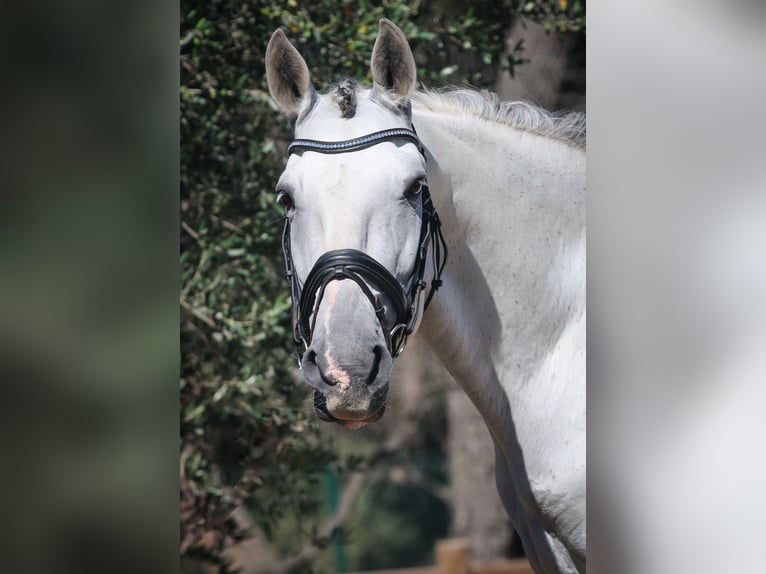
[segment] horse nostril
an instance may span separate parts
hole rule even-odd
[[[332,378],[327,376],[326,372],[327,370],[327,365],[323,365],[318,362],[316,351],[309,349],[304,356],[304,363],[307,362],[311,364],[313,369],[315,368],[322,382],[329,386],[335,386],[337,382]]]
[[[326,367],[323,363],[322,356],[317,354],[314,349],[308,349],[304,355],[302,363],[302,371],[306,382],[315,389],[323,392],[329,387],[335,386],[336,382],[325,374]]]
[[[376,345],[373,350],[374,357],[372,366],[365,383],[369,384],[368,385],[375,381],[379,373],[380,364],[382,356],[383,349],[380,345]]]

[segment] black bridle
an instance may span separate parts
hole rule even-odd
[[[420,316],[420,303],[427,283],[423,280],[429,248],[431,249],[434,275],[429,292],[422,306],[422,313],[427,308],[440,285],[448,248],[441,232],[441,223],[432,201],[427,183],[423,183],[421,189],[421,224],[419,245],[414,266],[406,285],[402,285],[384,266],[363,252],[355,249],[342,249],[325,252],[315,263],[302,287],[294,270],[290,240],[290,220],[286,216],[283,234],[283,248],[287,277],[290,285],[294,339],[297,350],[296,358],[300,367],[303,353],[310,345],[316,321],[316,313],[327,286],[333,280],[349,279],[355,282],[372,304],[385,336],[389,352],[394,359],[403,352],[409,335],[414,331]],[[350,140],[335,142],[301,139],[294,140],[288,148],[288,155],[305,151],[329,154],[346,153],[363,149],[385,141],[406,140],[416,144],[421,154],[426,157],[425,151],[414,129],[394,128],[373,133]],[[373,290],[384,293],[395,314],[394,326],[389,330],[385,323],[385,306]]]

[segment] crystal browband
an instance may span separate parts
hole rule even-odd
[[[382,142],[394,139],[406,139],[416,144],[421,154],[425,155],[424,150],[416,133],[412,130],[404,128],[393,128],[365,135],[361,137],[349,140],[335,142],[306,139],[296,139],[288,146],[288,155],[301,151],[315,151],[328,154],[349,152],[367,148]]]

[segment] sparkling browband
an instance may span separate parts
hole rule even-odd
[[[323,153],[343,153],[363,149],[394,138],[399,138],[409,140],[417,145],[419,151],[425,158],[425,152],[416,133],[412,130],[404,128],[393,128],[373,133],[357,138],[351,140],[332,142],[304,139],[296,139],[288,146],[288,155],[301,151],[317,151]]]

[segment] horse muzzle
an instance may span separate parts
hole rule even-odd
[[[321,328],[305,355],[302,364],[302,373],[307,384],[314,389],[314,406],[318,417],[323,420],[357,427],[378,420],[383,415],[393,366],[393,359],[379,333],[373,329],[377,323],[372,317],[367,316],[367,321],[358,321],[357,329],[345,332],[345,337],[334,337],[328,347],[325,334]]]
[[[375,422],[383,416],[386,407],[385,402],[389,385],[387,384],[365,398],[356,398],[350,401],[345,397],[332,393],[324,394],[315,390],[313,400],[315,412],[320,420],[337,423],[349,429],[357,429],[367,424]]]

